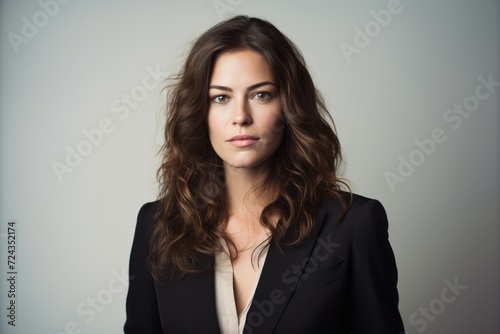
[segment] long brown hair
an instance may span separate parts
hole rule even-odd
[[[211,256],[222,250],[219,241],[221,237],[231,242],[224,232],[228,220],[227,203],[222,162],[211,146],[208,134],[207,115],[209,104],[208,88],[214,62],[218,55],[231,50],[248,49],[258,52],[266,59],[277,80],[283,112],[284,134],[283,140],[275,155],[267,178],[260,188],[272,185],[279,193],[275,200],[264,208],[261,214],[261,223],[271,231],[272,240],[281,246],[283,237],[288,230],[293,229],[294,238],[287,240],[287,245],[297,244],[307,237],[313,227],[315,214],[322,199],[332,197],[340,201],[345,212],[349,205],[350,200],[341,189],[350,187],[336,174],[342,161],[340,144],[331,119],[320,94],[316,89],[301,54],[295,45],[268,21],[244,16],[237,16],[212,27],[195,41],[184,65],[179,74],[172,78],[173,83],[167,86],[167,120],[165,130],[165,142],[162,148],[163,162],[157,173],[160,186],[159,201],[151,236],[148,263],[152,275],[159,281],[175,272],[181,275],[198,271],[197,260],[200,254]],[[271,213],[278,213],[279,221],[275,227],[270,223]]]

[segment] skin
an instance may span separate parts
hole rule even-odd
[[[260,212],[273,198],[271,189],[266,189],[265,194],[252,191],[268,174],[270,160],[282,142],[284,129],[282,119],[283,115],[279,91],[272,70],[264,58],[258,52],[246,49],[223,53],[216,59],[209,85],[210,104],[207,117],[210,142],[216,153],[223,160],[229,211],[229,218],[226,231],[238,250],[238,256],[233,262],[233,283],[237,313],[240,314],[248,302],[256,279],[256,273],[251,261],[253,248],[268,237],[267,232],[260,223]],[[232,140],[236,136],[251,136],[240,140]]]
[[[278,90],[271,70],[265,59],[259,53],[249,50],[226,52],[219,56],[215,63],[209,88],[210,104],[208,115],[208,124],[210,140],[215,151],[224,162],[224,169],[230,173],[235,172],[242,173],[241,169],[246,169],[245,173],[259,174],[264,173],[267,168],[266,162],[275,152],[281,143],[283,136],[281,117],[282,111]],[[236,135],[249,135],[259,139],[249,146],[237,147],[238,143],[228,141]]]

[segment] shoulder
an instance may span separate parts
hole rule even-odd
[[[147,219],[152,219],[159,205],[159,201],[157,200],[158,201],[148,202],[142,205],[139,211],[138,218]]]
[[[342,191],[340,194],[344,199],[347,204],[350,204],[345,212],[344,219],[364,218],[368,216],[382,216],[386,217],[386,212],[381,202],[376,199],[369,198],[355,193],[350,194]],[[339,200],[335,198],[327,198],[321,203],[320,212],[324,211],[326,213],[342,213],[342,206]]]
[[[388,224],[387,215],[384,207],[380,201],[357,194],[352,194],[352,201],[342,217],[342,207],[338,199],[332,198],[325,199],[322,203],[319,213],[323,218],[319,217],[322,221],[324,230],[333,230],[344,235],[350,239],[357,238],[369,238],[377,235],[386,238],[387,234]],[[348,202],[350,197],[348,193],[341,193]]]
[[[348,313],[351,314],[351,329],[353,333],[400,333],[404,331],[398,308],[399,299],[397,289],[398,276],[394,253],[389,241],[387,216],[384,207],[378,200],[354,194],[350,207],[340,221],[331,218],[323,219],[322,224],[322,233],[319,237],[324,240],[323,244],[330,245],[335,248],[334,261],[346,263],[345,278],[349,287],[348,291],[349,305]],[[333,211],[336,215],[341,207],[337,200],[329,199],[323,203],[327,213]],[[356,319],[364,319],[357,322]]]
[[[146,238],[149,234],[153,225],[155,215],[159,206],[159,201],[148,202],[142,205],[140,209],[137,218],[136,234],[138,232]]]
[[[357,220],[361,223],[369,221],[375,221],[382,225],[381,227],[387,228],[387,217],[385,209],[381,202],[376,199],[374,199],[355,194],[354,193],[353,201],[351,206],[348,211],[346,215],[346,220],[348,218]]]

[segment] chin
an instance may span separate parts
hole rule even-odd
[[[256,161],[236,161],[225,163],[225,166],[236,169],[251,169],[262,168],[266,166],[267,166],[266,160],[260,160]]]

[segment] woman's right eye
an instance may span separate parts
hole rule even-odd
[[[211,98],[211,99],[214,103],[218,104],[222,104],[226,102],[227,102],[228,98],[226,95],[218,95]]]

